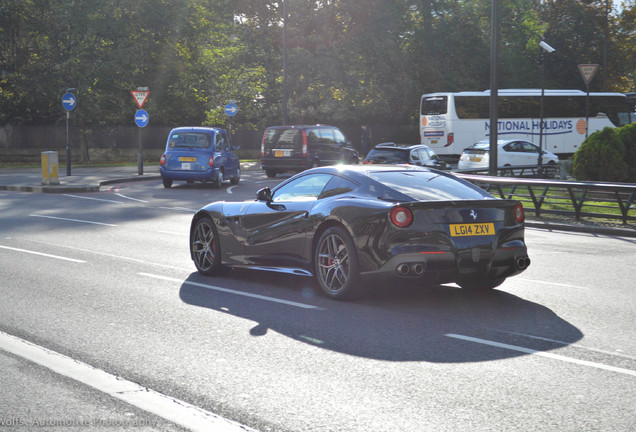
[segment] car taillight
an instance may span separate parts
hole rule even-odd
[[[264,157],[265,155],[265,143],[266,135],[264,134],[261,145],[261,157]]]
[[[514,212],[515,219],[517,223],[520,223],[524,221],[524,209],[522,205],[523,204],[518,203],[515,207]]]
[[[307,152],[308,146],[307,136],[305,131],[302,131],[302,156],[305,157],[307,156]]]
[[[213,167],[214,165],[214,156],[211,156],[209,159],[208,163],[210,167]]]
[[[404,228],[409,226],[413,222],[414,216],[410,209],[400,206],[398,206],[393,208],[390,212],[390,219],[393,224],[400,228]]]
[[[160,159],[160,165],[163,166],[166,164],[166,156],[167,155],[163,154]]]

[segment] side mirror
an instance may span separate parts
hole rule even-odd
[[[270,202],[272,198],[272,195],[271,190],[268,186],[257,191],[257,200],[260,201]]]

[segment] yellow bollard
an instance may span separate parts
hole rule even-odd
[[[58,153],[53,151],[41,152],[42,162],[42,185],[59,185],[60,183],[58,176]]]

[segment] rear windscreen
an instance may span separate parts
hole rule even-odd
[[[295,149],[300,146],[301,140],[300,141],[301,130],[297,129],[271,129],[265,131],[264,142],[265,150],[280,149]]]
[[[440,201],[473,200],[493,198],[489,193],[466,181],[449,175],[441,174],[431,171],[383,171],[381,172],[370,172],[369,176],[387,188],[379,198],[398,201],[404,200],[404,196],[416,201]]]
[[[421,115],[429,116],[430,115],[441,115],[447,113],[447,96],[433,96],[423,98],[421,105]]]
[[[384,163],[388,164],[393,163],[401,163],[408,162],[409,158],[408,151],[395,149],[374,149],[367,155],[366,159]]]
[[[185,147],[190,148],[209,148],[211,143],[211,135],[206,133],[186,132],[181,132],[177,133],[173,133],[170,137],[168,144],[169,148]]]

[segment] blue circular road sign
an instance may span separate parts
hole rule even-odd
[[[238,109],[236,105],[232,103],[228,103],[225,107],[225,111],[226,115],[230,116],[234,116],[238,111]]]
[[[136,111],[135,116],[135,122],[138,127],[144,127],[148,124],[149,120],[149,116],[147,112],[145,110],[141,109]]]
[[[65,93],[62,99],[62,104],[65,110],[70,111],[74,109],[77,103],[75,95],[72,93]]]

